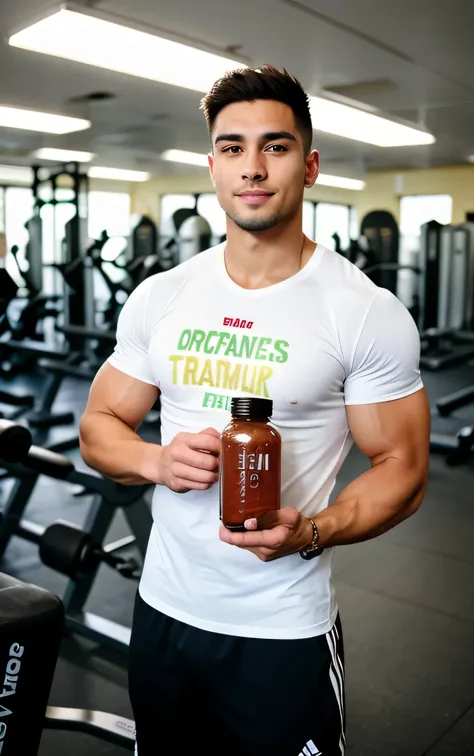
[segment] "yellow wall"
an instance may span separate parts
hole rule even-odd
[[[450,194],[453,199],[453,223],[463,222],[467,211],[474,212],[474,166],[444,166],[446,167],[418,170],[404,170],[396,172],[369,172],[366,177],[366,188],[362,191],[352,191],[335,189],[316,185],[313,189],[307,190],[305,195],[308,199],[354,205],[358,210],[359,219],[372,210],[381,209],[390,211],[398,220],[399,216],[399,198],[404,195],[431,194]],[[212,192],[213,188],[207,172],[185,176],[163,176],[155,178],[144,184],[131,184],[132,213],[151,215],[159,223],[160,211],[160,195],[170,193],[195,193]]]

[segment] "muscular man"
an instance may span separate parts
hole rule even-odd
[[[345,258],[305,237],[302,230],[303,192],[317,181],[319,156],[311,147],[312,129],[307,94],[289,73],[266,66],[232,72],[217,82],[202,103],[211,138],[210,173],[220,204],[227,214],[227,240],[170,271],[150,277],[131,294],[120,315],[115,352],[96,376],[80,426],[82,458],[92,467],[124,484],[155,482],[152,530],[134,611],[129,664],[130,697],[136,721],[138,756],[193,753],[203,745],[206,755],[273,756],[341,756],[345,746],[344,677],[342,631],[331,575],[334,548],[379,536],[417,511],[426,488],[429,451],[429,409],[419,370],[419,337],[411,315],[391,293],[379,288]],[[230,397],[246,394],[273,399],[273,421],[282,435],[282,509],[257,521],[247,521],[245,532],[231,532],[220,526],[218,496],[220,433],[229,421]],[[370,460],[370,469],[346,487],[329,507],[328,502],[338,472],[353,442]],[[162,445],[143,442],[135,431],[160,394]]]

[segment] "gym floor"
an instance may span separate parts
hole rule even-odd
[[[423,505],[415,516],[375,541],[338,549],[335,560],[335,579],[345,636],[347,713],[347,756],[457,756],[474,753],[474,554],[474,464],[449,469],[442,456],[432,455],[429,488]],[[126,658],[78,637],[66,637],[63,642],[50,700],[52,705],[97,709],[133,717],[128,700]],[[74,496],[73,488],[44,478],[38,486],[27,511],[27,518],[44,525],[61,518],[82,525],[88,501]],[[130,625],[136,585],[103,566],[100,572],[87,608],[110,619]],[[14,538],[1,569],[29,582],[34,582],[61,594],[67,581],[39,563],[36,546]],[[40,756],[119,756],[126,752],[85,735],[45,731],[40,751]],[[474,382],[474,365],[437,373],[423,375],[432,405],[437,397]],[[86,402],[87,385],[70,380],[65,382],[55,409],[75,409],[78,418]],[[354,449],[343,466],[335,493],[367,467],[367,461]],[[472,421],[472,408],[467,407],[448,419],[433,417],[433,430],[449,433]],[[111,537],[125,535],[126,525],[117,517]],[[52,439],[69,436],[66,428],[55,429]],[[6,491],[0,491],[0,508]],[[70,455],[79,460],[77,451]]]

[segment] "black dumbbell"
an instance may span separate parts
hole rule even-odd
[[[4,419],[0,417],[0,458],[12,463],[20,462],[25,459],[32,444],[32,437],[30,431],[26,427]]]
[[[73,579],[80,575],[94,570],[102,563],[106,563],[126,578],[139,579],[140,567],[137,561],[131,557],[126,559],[107,552],[98,544],[94,542],[90,534],[67,522],[57,521],[47,528],[41,537],[39,547],[40,557],[43,563],[53,569]]]

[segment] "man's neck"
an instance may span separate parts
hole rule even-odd
[[[301,218],[295,218],[287,224],[280,224],[274,228],[259,232],[250,232],[242,230],[231,220],[227,219],[227,239],[225,249],[225,260],[228,274],[233,281],[244,288],[251,289],[262,288],[273,285],[294,275],[307,263],[314,251],[315,244],[304,236],[301,224]]]

